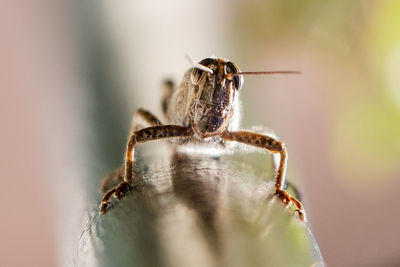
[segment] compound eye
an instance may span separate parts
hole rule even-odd
[[[231,74],[238,73],[239,72],[239,68],[235,64],[231,62],[227,62],[226,67],[226,72],[227,74]],[[233,77],[234,87],[235,85],[236,90],[240,90],[242,86],[243,82],[243,78],[242,75],[238,75]]]
[[[242,75],[237,75],[239,76],[234,76],[234,81],[235,87],[238,91],[239,90],[242,88],[243,83],[243,79]]]
[[[236,72],[236,68],[235,70],[231,65],[227,64],[225,67],[225,70],[226,74],[232,74]]]
[[[205,71],[201,69],[194,67],[191,74],[191,80],[194,85],[198,84],[202,76]],[[217,63],[216,59],[210,58],[206,58],[202,60],[198,63],[198,64],[208,68],[212,70],[213,71],[215,71],[216,61]]]
[[[204,71],[197,68],[194,68],[191,73],[191,81],[193,85],[197,85],[199,82],[201,78]]]
[[[211,70],[215,71],[217,69],[215,69],[217,65],[217,60],[212,58],[206,58],[202,60],[199,63],[199,64],[211,69]]]

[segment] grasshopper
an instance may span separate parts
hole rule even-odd
[[[110,199],[114,195],[118,200],[131,189],[134,181],[133,170],[135,159],[134,152],[137,144],[164,138],[174,138],[175,144],[189,144],[212,143],[219,146],[231,141],[238,142],[265,149],[280,156],[279,164],[276,171],[275,190],[274,195],[283,201],[286,206],[292,203],[296,206],[299,217],[302,221],[306,221],[305,212],[302,203],[285,191],[285,176],[287,164],[287,153],[284,143],[270,136],[248,131],[238,131],[239,123],[240,107],[238,95],[243,85],[243,75],[254,74],[300,73],[296,71],[279,71],[241,72],[236,64],[230,61],[219,58],[206,58],[197,63],[193,63],[193,67],[186,72],[180,85],[176,89],[171,81],[165,83],[166,93],[162,101],[162,109],[169,123],[163,125],[158,118],[148,111],[141,109],[137,110],[133,118],[126,149],[124,167],[118,169],[108,176],[103,183],[103,189],[107,188],[109,181],[113,179],[118,179],[122,180],[117,186],[105,193],[99,208],[102,215],[106,212],[110,204]],[[139,119],[143,120],[150,126],[142,129],[137,129]]]

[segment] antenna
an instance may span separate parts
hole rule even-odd
[[[243,72],[231,73],[227,75],[229,78],[240,75],[260,75],[277,74],[301,74],[301,72],[299,71],[287,70],[289,71],[253,71]]]

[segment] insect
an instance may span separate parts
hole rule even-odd
[[[169,124],[163,125],[159,119],[149,112],[142,109],[137,110],[133,119],[126,149],[124,168],[119,168],[107,177],[103,183],[105,189],[110,180],[117,178],[123,180],[117,186],[105,193],[99,208],[101,215],[106,212],[110,204],[110,199],[114,195],[118,200],[131,189],[134,180],[133,171],[135,159],[134,152],[137,144],[164,138],[175,138],[176,144],[201,143],[213,143],[217,145],[222,145],[227,142],[234,141],[265,149],[280,156],[279,165],[276,171],[275,190],[274,195],[283,201],[286,206],[292,203],[296,206],[299,217],[302,221],[306,221],[304,209],[300,201],[293,197],[284,189],[287,160],[287,153],[284,143],[270,136],[247,131],[238,131],[238,116],[240,115],[238,95],[243,85],[243,75],[254,74],[299,73],[295,71],[241,72],[236,64],[230,61],[219,58],[206,58],[197,63],[193,63],[193,67],[186,72],[180,85],[175,89],[172,82],[165,82],[167,92],[162,101],[162,109],[168,120]],[[137,129],[137,122],[140,118],[150,125],[146,128]]]

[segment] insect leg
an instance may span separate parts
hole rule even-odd
[[[285,181],[285,176],[287,161],[287,153],[285,147],[283,143],[271,137],[264,135],[251,132],[243,131],[232,132],[224,131],[220,136],[225,140],[231,141],[235,141],[266,149],[273,153],[280,153],[280,162],[277,171],[275,186],[275,195],[281,199],[286,205],[293,203],[297,208],[298,213],[301,220],[306,221],[304,209],[301,203],[295,198],[285,191],[284,187]]]
[[[135,131],[138,130],[138,125],[141,121],[141,120],[148,124],[148,126],[157,126],[162,125],[161,121],[154,115],[150,112],[146,110],[142,109],[138,109],[133,116],[131,126],[131,131]]]
[[[131,129],[130,132],[134,132],[134,131],[138,130],[138,125],[142,122],[144,122],[150,126],[155,126],[162,125],[162,124],[158,118],[150,112],[147,111],[143,109],[138,109],[133,116],[131,125]],[[112,180],[121,182],[123,180],[124,166],[121,166],[105,177],[102,182],[101,188],[101,192],[106,192],[106,191],[109,187],[109,185]]]
[[[136,144],[145,142],[164,138],[181,137],[188,137],[194,134],[191,128],[174,125],[164,125],[160,126],[154,126],[146,128],[133,132],[129,137],[126,151],[125,162],[125,168],[124,181],[123,181],[113,189],[107,192],[103,198],[100,205],[100,214],[106,213],[110,198],[114,195],[118,199],[122,197],[124,194],[130,190],[133,179],[134,154],[134,150],[136,146]]]
[[[167,114],[170,101],[173,94],[174,84],[171,80],[165,80],[163,84],[163,96],[161,102],[162,108],[163,114],[164,112],[165,117],[169,119]]]

